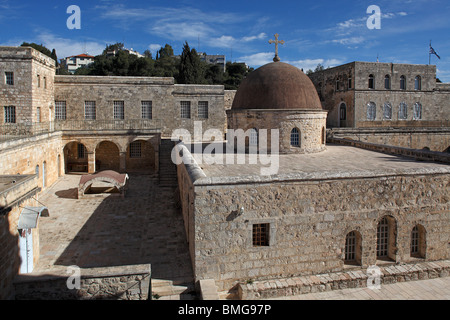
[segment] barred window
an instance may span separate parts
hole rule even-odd
[[[113,104],[113,115],[114,119],[124,119],[124,101],[114,101]]]
[[[253,246],[258,247],[265,246],[269,246],[269,236],[270,224],[266,223],[262,223],[264,224],[253,224]]]
[[[367,120],[374,121],[376,118],[376,104],[373,102],[369,102],[367,105]]]
[[[420,76],[416,76],[415,79],[415,90],[421,90],[421,78]]]
[[[14,85],[14,73],[12,72],[5,72],[5,83],[8,85]]]
[[[402,90],[406,90],[406,77],[402,75],[400,78],[400,89]]]
[[[389,226],[388,221],[386,217],[385,217],[378,223],[377,232],[377,257],[380,258],[386,257],[388,256],[389,234]]]
[[[203,119],[208,119],[208,102],[206,101],[199,101],[198,106],[198,118]]]
[[[255,128],[251,128],[253,129],[250,129],[249,141],[249,145],[252,146],[257,146],[258,144],[258,130]]]
[[[291,146],[298,147],[300,146],[300,139],[299,130],[297,128],[293,128],[295,129],[292,129],[290,137],[290,142]]]
[[[417,226],[415,226],[412,231],[411,236],[411,255],[415,255],[419,253],[419,231]]]
[[[55,116],[56,120],[66,120],[66,101],[55,101]]]
[[[345,261],[348,262],[352,262],[356,260],[356,235],[355,231],[351,231],[353,232],[348,233],[346,237],[345,250]]]
[[[190,101],[182,101],[180,102],[181,108],[181,118],[184,119],[190,119],[191,117],[191,108]]]
[[[413,116],[414,120],[421,120],[422,118],[422,106],[418,101],[414,106],[414,112]]]
[[[392,118],[392,107],[390,103],[388,102],[384,104],[383,109],[383,119],[386,120],[391,120]]]
[[[406,120],[407,118],[407,104],[405,102],[401,102],[403,103],[400,103],[399,110],[398,118],[401,120]]]
[[[141,150],[141,141],[136,141],[131,143],[130,142],[129,149],[129,154],[130,158],[141,158],[142,155]]]
[[[85,119],[88,120],[95,120],[96,118],[96,105],[95,101],[85,101]]]
[[[141,111],[142,119],[152,119],[152,101],[141,101]]]
[[[5,123],[16,123],[16,111],[15,106],[5,106],[4,109],[4,119]]]
[[[86,149],[84,145],[82,144],[78,144],[77,147],[78,159],[85,159],[86,157]]]

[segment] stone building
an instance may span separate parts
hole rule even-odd
[[[300,140],[313,142],[322,151],[313,153],[280,152],[272,161],[278,161],[278,170],[265,175],[261,173],[268,163],[252,162],[250,151],[246,152],[244,162],[237,162],[240,153],[225,146],[216,146],[214,162],[203,161],[192,147],[180,143],[178,147],[184,161],[178,165],[178,177],[183,216],[196,280],[214,279],[219,291],[230,291],[243,284],[259,281],[255,290],[278,289],[275,281],[300,276],[357,270],[374,265],[413,264],[422,261],[447,260],[450,256],[449,188],[450,170],[448,165],[421,161],[347,146],[329,145],[324,149],[319,133],[326,120],[320,116],[320,125]],[[319,99],[312,85],[305,79],[286,87],[284,82],[300,71],[279,61],[256,70],[238,90],[232,108],[227,112],[230,120],[228,129],[239,129],[234,125],[243,125],[243,129],[268,127],[272,129],[290,126],[288,132],[299,126],[301,131],[305,129],[297,120],[297,110],[319,112],[321,107],[312,108]],[[284,106],[284,97],[298,97],[292,105],[296,110],[290,110]],[[290,140],[291,147],[299,147],[295,137]],[[278,120],[279,109],[285,113],[285,118]],[[269,78],[273,86],[265,86],[264,78]],[[286,138],[280,134],[280,151]],[[249,100],[241,101],[239,97],[245,97]],[[416,154],[409,149],[412,158]]]
[[[425,148],[436,151],[445,151],[450,145],[450,138],[448,130],[450,115],[448,104],[450,97],[450,85],[436,82],[436,65],[422,65],[362,62],[353,62],[314,73],[309,76],[316,87],[324,109],[328,111],[327,127],[333,129],[332,136],[343,138],[344,137],[374,143],[393,145],[417,149]]]

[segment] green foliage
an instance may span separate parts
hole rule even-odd
[[[190,84],[215,84],[224,85],[226,89],[237,89],[242,80],[252,69],[248,70],[244,63],[227,63],[226,73],[219,65],[209,64],[201,60],[197,52],[194,48],[190,48],[187,42],[185,42],[181,56],[175,56],[172,48],[168,43],[157,52],[154,60],[150,51],[146,50],[143,57],[139,58],[122,50],[124,47],[122,43],[118,43],[106,46],[102,54],[95,57],[94,63],[76,70],[75,75],[125,76],[142,76],[173,77],[177,83]]]

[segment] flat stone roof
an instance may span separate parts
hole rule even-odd
[[[208,164],[203,161],[197,161],[197,170],[201,168],[204,174],[196,174],[195,185],[265,182],[289,180],[317,180],[374,177],[419,174],[443,174],[450,173],[450,165],[433,162],[421,161],[410,158],[371,151],[350,146],[334,145],[327,145],[327,150],[321,153],[309,154],[280,154],[278,170],[274,174],[266,175],[261,174],[261,168],[270,168],[270,162],[264,165],[258,160],[257,164],[249,164],[249,156],[245,154],[245,164],[227,164],[225,160],[220,164],[216,163]],[[215,157],[226,157],[218,153]],[[276,158],[272,158],[273,163]]]

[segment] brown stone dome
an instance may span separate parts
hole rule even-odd
[[[286,63],[280,62],[273,62],[263,66],[250,73],[242,82],[236,93],[231,109],[281,109],[322,110],[322,106],[316,90],[311,80],[299,69]]]

